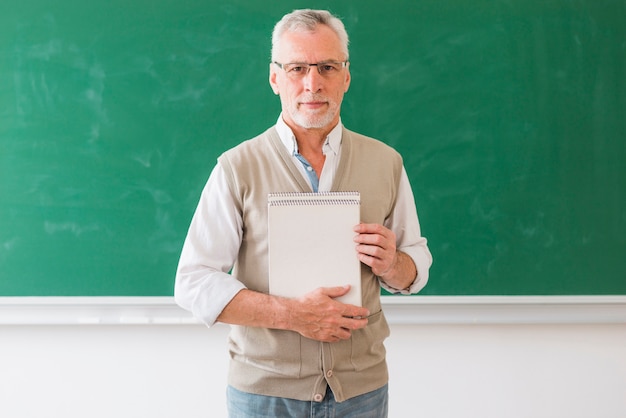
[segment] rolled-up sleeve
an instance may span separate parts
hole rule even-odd
[[[392,293],[409,294],[415,294],[422,290],[427,283],[429,275],[429,270],[432,263],[432,256],[427,244],[427,239],[422,235],[414,198],[414,195],[405,169],[403,168],[398,190],[398,195],[395,207],[391,215],[385,222],[385,226],[393,231],[396,235],[396,244],[397,250],[402,251],[412,258],[415,264],[417,271],[417,275],[415,281],[406,289],[396,289],[389,286],[382,280],[380,282],[382,287]]]
[[[190,312],[208,326],[212,326],[224,308],[238,292],[246,287],[229,273],[236,259],[242,239],[242,219],[228,189],[223,169],[218,163],[213,170],[201,195],[200,200],[190,225],[182,250],[176,274],[174,296],[177,304]]]

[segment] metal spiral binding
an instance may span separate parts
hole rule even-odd
[[[341,192],[334,192],[321,192],[317,193],[303,192],[286,192],[272,193],[268,194],[268,206],[307,206],[360,205],[360,193],[355,191]]]

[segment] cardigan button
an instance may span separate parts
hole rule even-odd
[[[326,374],[327,377],[330,378],[333,376],[333,372],[332,370],[328,370]]]
[[[323,401],[324,395],[318,393],[314,395],[314,401],[319,402]]]

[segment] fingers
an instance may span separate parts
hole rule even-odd
[[[356,317],[365,317],[369,316],[369,310],[360,306],[352,305],[345,303],[339,303],[342,307],[341,312],[342,316],[351,318]],[[350,291],[351,287],[349,284],[345,286],[329,287],[321,287],[317,290],[323,295],[325,295],[332,299],[335,299],[342,296],[346,294]]]
[[[371,267],[374,274],[381,276],[385,273],[391,270],[395,262],[396,256],[396,238],[394,233],[384,226],[377,224],[359,224],[353,229],[359,234],[353,239],[357,244],[357,252],[359,260],[363,263]]]
[[[336,325],[341,325],[326,330],[326,332],[320,332],[314,336],[314,339],[327,342],[334,342],[351,338],[352,331],[366,327],[369,319],[365,318],[355,319],[349,318],[344,318]]]
[[[335,298],[340,297],[346,294],[350,291],[351,286],[349,285],[345,285],[347,286],[328,287],[322,288],[319,289],[321,293],[329,297],[334,299]]]
[[[369,314],[369,310],[365,308],[354,305],[337,302],[341,307],[339,308],[339,312],[343,317],[354,318],[366,318]],[[320,288],[317,290],[322,294],[327,296],[332,299],[335,299],[342,296],[346,294],[350,291],[351,287],[349,284],[345,286]]]
[[[352,331],[365,327],[368,323],[369,309],[339,302],[333,298],[346,294],[350,289],[349,285],[337,287],[319,288],[309,293],[299,300],[300,309],[293,313],[294,329],[305,337],[326,342],[332,342],[350,338]]]
[[[392,251],[395,252],[396,246],[396,236],[390,229],[378,224],[359,224],[354,229],[357,234],[354,239],[355,243],[362,245],[364,253],[374,256],[379,253]]]
[[[378,234],[390,237],[394,235],[393,231],[381,224],[373,223],[360,223],[353,228],[355,232],[362,234]]]

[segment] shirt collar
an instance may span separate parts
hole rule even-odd
[[[298,151],[297,142],[295,136],[290,128],[284,121],[281,112],[276,124],[276,129],[280,138],[290,155],[292,155]],[[342,135],[342,131],[343,127],[340,119],[338,123],[330,132],[325,141],[323,149],[324,154],[331,152],[338,156],[340,150]]]

